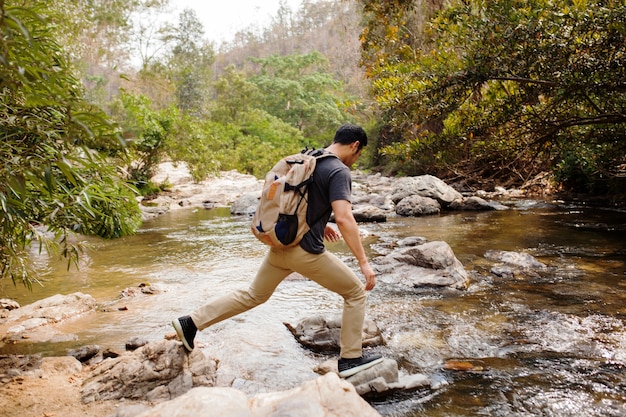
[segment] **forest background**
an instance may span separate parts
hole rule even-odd
[[[260,177],[281,157],[308,147],[327,146],[339,124],[347,122],[363,124],[372,140],[359,168],[394,175],[432,174],[468,188],[519,185],[546,171],[559,187],[576,192],[613,196],[623,194],[626,171],[626,9],[622,1],[576,0],[485,1],[463,0],[334,0],[303,1],[301,8],[293,11],[283,2],[268,27],[244,29],[220,46],[206,40],[200,18],[189,8],[174,16],[169,0],[0,0],[0,116],[2,133],[0,179],[0,277],[30,285],[34,279],[28,254],[34,245],[76,261],[84,248],[71,236],[84,233],[110,238],[134,233],[141,223],[136,195],[152,196],[168,185],[149,182],[161,161],[185,162],[198,182],[214,172],[233,169]]]

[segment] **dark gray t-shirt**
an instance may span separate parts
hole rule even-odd
[[[350,169],[345,165],[336,157],[332,156],[323,158],[317,160],[316,167],[313,176],[314,182],[309,186],[308,197],[307,221],[312,229],[304,235],[300,245],[307,252],[316,254],[324,252],[324,230],[332,212],[331,202],[339,200],[344,200],[351,201],[351,176]]]

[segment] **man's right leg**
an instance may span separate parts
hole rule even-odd
[[[280,282],[293,271],[282,267],[278,261],[280,256],[270,250],[251,284],[248,289],[238,290],[212,300],[208,303],[194,311],[190,315],[179,318],[173,321],[173,325],[186,348],[191,351],[193,347],[193,337],[196,331],[184,333],[185,323],[200,330],[226,319],[246,311],[263,303],[269,299]],[[187,335],[192,336],[190,341]]]

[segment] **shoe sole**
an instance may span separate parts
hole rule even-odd
[[[343,378],[345,378],[353,375],[376,365],[383,362],[384,358],[382,358],[382,357],[367,363],[349,369],[345,371],[339,372],[339,376]]]
[[[190,352],[194,349],[193,348],[189,346],[184,335],[184,333],[182,327],[177,319],[175,319],[171,323],[175,330],[184,347]]]

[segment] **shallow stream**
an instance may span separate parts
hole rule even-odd
[[[384,416],[626,416],[626,212],[540,201],[522,200],[505,202],[511,210],[490,212],[463,212],[416,218],[392,218],[386,223],[360,225],[369,235],[364,241],[373,257],[392,241],[413,235],[447,242],[470,273],[472,283],[467,291],[406,288],[379,276],[377,288],[369,295],[368,317],[377,322],[388,344],[378,351],[397,360],[405,373],[425,373],[434,379],[437,389],[426,389],[371,403]],[[6,345],[0,353],[65,354],[69,348],[92,344],[123,350],[125,341],[134,336],[157,341],[172,331],[168,323],[175,317],[186,314],[212,297],[246,285],[260,263],[266,248],[249,234],[248,219],[232,217],[227,209],[181,209],[147,222],[137,235],[112,241],[91,240],[92,250],[83,258],[79,269],[66,270],[65,263],[39,257],[39,266],[46,275],[43,287],[35,286],[32,293],[3,282],[0,297],[13,298],[23,305],[57,293],[81,292],[93,295],[103,306],[118,298],[122,289],[148,282],[162,289],[162,293],[130,299],[126,311],[112,310],[87,315],[61,325],[68,337],[50,343]],[[319,314],[331,316],[341,313],[341,298],[304,279],[285,280],[267,304],[205,330],[195,339],[208,355],[220,359],[220,381],[250,394],[289,389],[317,376],[311,368],[329,358],[314,354],[300,347],[282,322],[297,323],[300,319]],[[484,257],[486,250],[509,250],[529,253],[548,266],[548,271],[535,278],[497,278],[488,272],[493,264]],[[447,371],[443,365],[450,360],[471,362],[475,371]],[[343,243],[331,244],[329,248],[351,263],[350,253]]]

